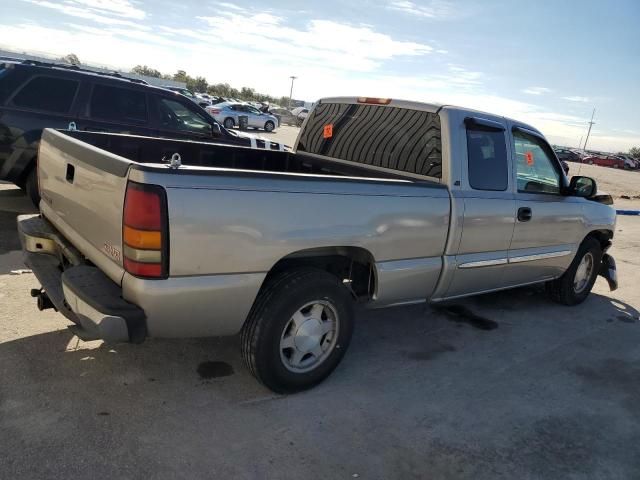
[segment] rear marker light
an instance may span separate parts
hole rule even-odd
[[[123,218],[123,239],[124,267],[127,272],[136,276],[148,278],[166,278],[168,271],[168,240],[167,207],[165,190],[161,186],[140,184],[133,182],[128,182],[126,191]]]

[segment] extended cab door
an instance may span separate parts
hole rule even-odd
[[[541,281],[557,277],[564,272],[572,260],[582,239],[584,232],[582,209],[583,200],[577,197],[565,196],[560,193],[566,181],[560,164],[548,143],[539,133],[523,126],[511,124],[513,157],[512,159],[516,192],[517,219],[509,252],[509,263],[506,279],[510,285],[515,285]]]
[[[504,118],[484,114],[470,117],[454,111],[450,115],[461,115],[450,120],[451,148],[452,152],[451,165],[458,172],[453,172],[451,189],[454,221],[462,223],[461,227],[452,227],[452,231],[462,232],[452,268],[452,280],[444,296],[454,297],[498,289],[505,285],[505,272],[515,221],[515,202],[512,186],[512,178],[507,126]]]

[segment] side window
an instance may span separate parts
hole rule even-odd
[[[508,188],[508,162],[505,137],[504,131],[473,126],[467,128],[468,173],[470,186],[476,190],[503,191]]]
[[[541,139],[535,136],[516,130],[513,134],[516,159],[517,187],[520,193],[541,193],[560,194],[560,173],[556,165],[557,163],[549,146]]]
[[[147,115],[146,94],[140,91],[123,88],[109,86],[100,84],[95,84],[93,90],[90,105],[90,115],[92,118],[125,123],[147,123]]]
[[[80,82],[62,78],[42,76],[38,76],[29,81],[13,98],[12,104],[17,107],[26,108],[48,112],[64,114],[69,113]]]
[[[209,122],[200,114],[177,101],[165,98],[159,98],[160,120],[162,128],[173,130],[177,130],[209,135],[211,134],[211,122]]]

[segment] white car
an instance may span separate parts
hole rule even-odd
[[[304,107],[298,107],[291,110],[292,114],[296,116],[298,126],[302,125],[302,124],[306,118],[310,110]]]
[[[230,129],[240,124],[239,119],[240,116],[248,116],[248,127],[264,129],[267,133],[273,131],[279,124],[277,118],[270,114],[261,112],[256,108],[250,105],[239,103],[224,102],[218,104],[206,107],[205,109],[215,120],[224,125],[225,128]]]

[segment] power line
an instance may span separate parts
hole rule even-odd
[[[583,153],[584,151],[585,153],[587,144],[591,130],[592,126],[596,123],[592,121],[594,120],[593,119],[595,114],[595,109],[594,107],[592,114],[591,121],[589,122],[589,126],[586,138],[584,144],[583,149]]]

